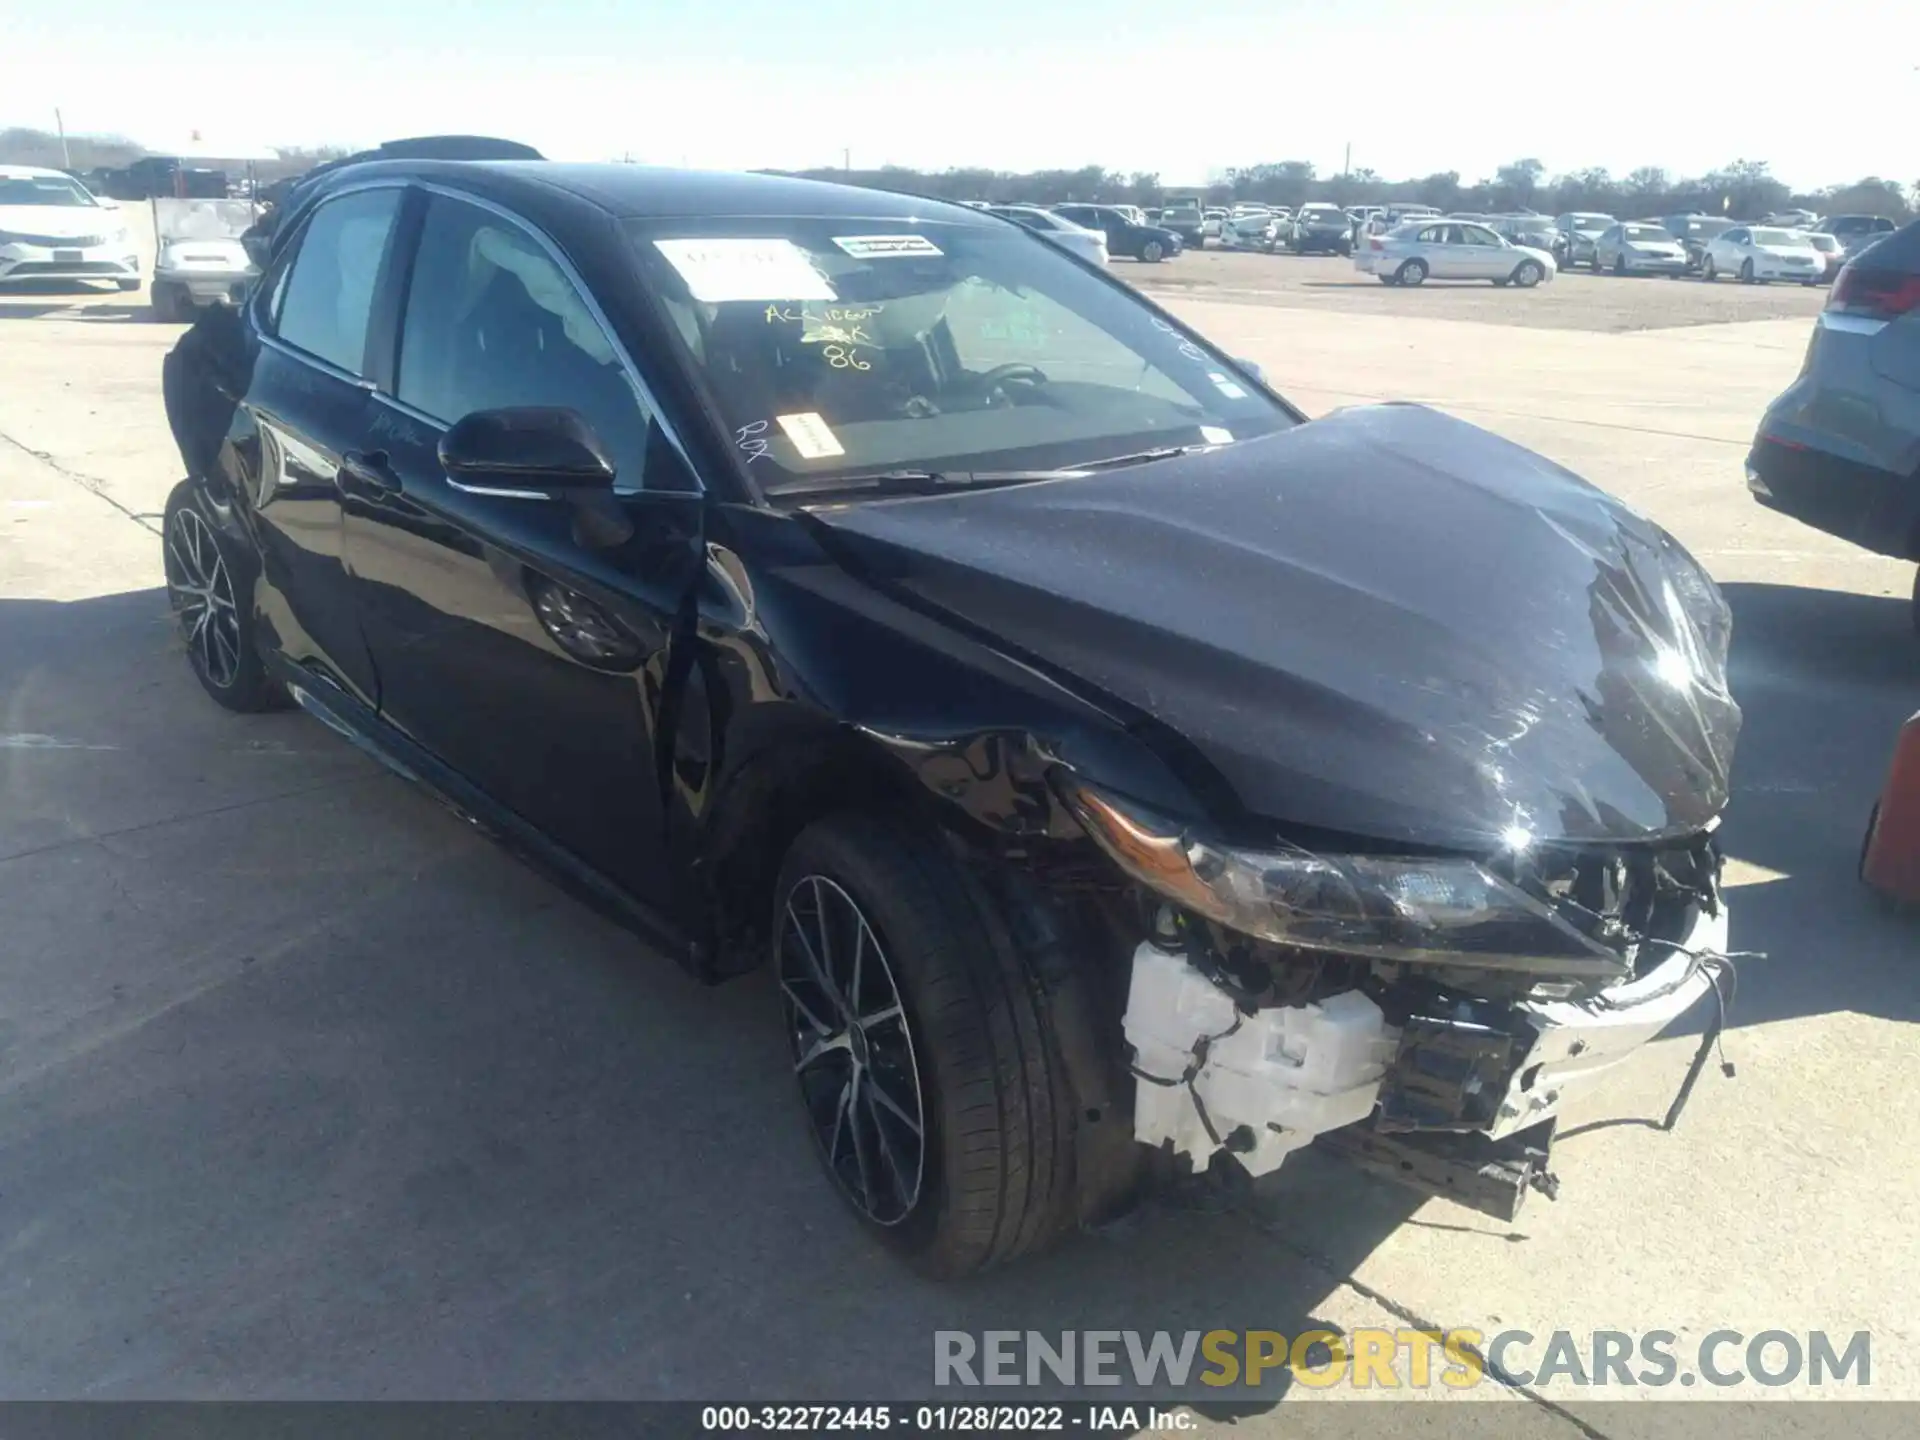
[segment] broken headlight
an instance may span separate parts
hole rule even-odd
[[[1628,973],[1627,959],[1583,934],[1539,899],[1470,858],[1313,853],[1297,848],[1251,850],[1219,845],[1093,787],[1070,781],[1062,788],[1086,831],[1127,874],[1162,897],[1229,929],[1282,945],[1392,962],[1448,965],[1609,979]]]

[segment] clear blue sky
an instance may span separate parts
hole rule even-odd
[[[1599,164],[1621,173],[1644,163],[1693,174],[1737,158],[1767,159],[1784,181],[1806,187],[1877,174],[1907,183],[1920,178],[1920,3],[1870,0],[1824,5],[1783,0],[1600,0],[1569,6],[1553,0],[1105,0],[718,0],[700,17],[685,0],[557,0],[537,22],[524,2],[305,0],[255,7],[182,0],[0,0],[0,123],[51,127],[56,105],[72,131],[123,133],[156,147],[191,129],[272,144],[359,144],[416,132],[475,131],[527,139],[555,157],[738,167],[890,163],[1023,169],[1096,163],[1188,184],[1228,166],[1298,158],[1335,173],[1350,142],[1355,163],[1397,177],[1455,168],[1471,182],[1511,159],[1535,154],[1553,171]]]

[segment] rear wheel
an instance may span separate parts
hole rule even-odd
[[[1406,286],[1419,286],[1428,278],[1429,270],[1425,262],[1416,258],[1404,262],[1395,273],[1395,283]]]
[[[268,675],[258,652],[251,599],[257,563],[249,548],[228,532],[200,488],[188,479],[173,487],[163,514],[163,562],[167,592],[192,671],[210,696],[225,708],[246,714],[282,708],[290,702],[283,687]]]
[[[1011,941],[1009,920],[988,893],[935,839],[877,816],[849,812],[814,824],[797,838],[782,867],[774,895],[774,964],[807,1123],[828,1176],[868,1229],[924,1272],[944,1279],[976,1271],[1045,1245],[1074,1220],[1073,1134],[1076,1116],[1048,1004]]]
[[[187,318],[183,312],[185,308],[185,295],[177,286],[155,282],[151,288],[150,301],[154,318],[163,323],[179,322]]]

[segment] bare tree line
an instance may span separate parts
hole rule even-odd
[[[1871,213],[1905,221],[1920,203],[1920,180],[1910,189],[1876,176],[1811,192],[1795,190],[1773,176],[1767,163],[1739,160],[1699,177],[1683,178],[1649,165],[1618,179],[1599,167],[1550,176],[1539,159],[1525,158],[1500,167],[1493,177],[1468,184],[1454,170],[1413,179],[1389,180],[1368,169],[1321,177],[1309,161],[1283,161],[1230,169],[1223,179],[1202,188],[1171,189],[1156,173],[1110,171],[1097,166],[1020,173],[968,167],[932,172],[894,166],[873,170],[813,169],[794,174],[957,200],[1129,203],[1155,207],[1171,199],[1197,196],[1210,205],[1256,200],[1296,208],[1311,199],[1348,204],[1424,203],[1449,211],[1499,212],[1530,209],[1552,214],[1593,210],[1629,218],[1701,211],[1750,220],[1781,209],[1802,208],[1821,213]]]
[[[978,168],[926,171],[893,165],[870,171],[826,168],[787,173],[956,200],[1131,203],[1150,207],[1196,195],[1209,204],[1257,201],[1294,207],[1312,199],[1347,204],[1423,203],[1449,211],[1495,212],[1530,209],[1552,214],[1594,210],[1628,218],[1700,211],[1749,219],[1792,207],[1823,213],[1868,213],[1905,221],[1920,208],[1920,180],[1910,186],[1873,176],[1816,191],[1796,191],[1772,175],[1766,162],[1738,160],[1699,177],[1678,177],[1657,166],[1643,166],[1620,178],[1599,167],[1550,175],[1538,159],[1524,158],[1500,167],[1493,177],[1467,184],[1456,170],[1392,181],[1367,169],[1322,177],[1311,162],[1289,160],[1229,169],[1221,181],[1196,189],[1171,189],[1156,173],[1111,171],[1098,166],[1021,173]],[[18,126],[0,131],[0,163],[72,168],[82,173],[101,167],[123,167],[148,152],[130,140],[113,136],[68,135],[65,144],[52,132]],[[279,160],[255,166],[262,182],[294,174],[347,153],[339,147],[282,148]]]

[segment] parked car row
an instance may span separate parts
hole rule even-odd
[[[1781,279],[1810,284],[1833,280],[1845,262],[1894,230],[1893,221],[1879,216],[1843,215],[1820,219],[1804,211],[1789,211],[1754,224],[1699,214],[1674,215],[1651,220],[1620,220],[1601,214],[1584,213],[1556,216],[1554,223],[1561,235],[1554,252],[1562,268],[1582,267],[1619,274],[1649,273],[1698,274],[1707,279],[1734,277],[1753,283]]]

